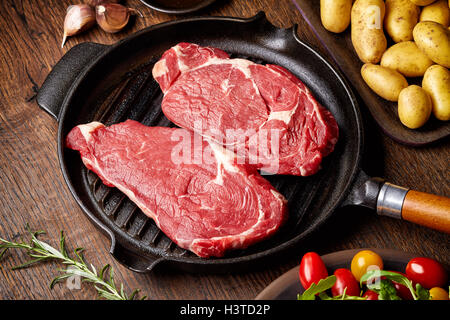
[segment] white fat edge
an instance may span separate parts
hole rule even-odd
[[[281,201],[284,205],[285,204],[288,202],[286,198],[280,193],[277,191],[273,189],[270,190],[271,192],[277,200]]]
[[[204,139],[208,142],[211,148],[214,153],[215,159],[217,163],[217,173],[216,178],[211,182],[213,182],[219,185],[223,185],[223,175],[222,168],[229,172],[240,173],[240,171],[232,164],[235,158],[235,154],[229,150],[226,149],[214,142],[210,139],[205,137]]]
[[[180,71],[181,72],[185,72],[183,71],[189,70],[189,67],[184,64],[179,57],[185,56],[184,55],[181,51],[179,46],[177,45],[171,48],[175,51],[177,58],[178,67]]]
[[[255,65],[255,63],[249,60],[236,58],[232,59],[227,59],[215,57],[211,57],[204,63],[200,65],[193,68],[189,68],[181,62],[181,68],[179,64],[180,71],[183,67],[183,71],[187,70],[191,71],[195,70],[212,65],[218,65],[220,64],[231,65],[237,68],[242,71],[247,78],[251,78],[251,72],[248,66]],[[175,50],[177,53],[177,55],[183,55],[178,48]]]
[[[159,60],[154,66],[152,70],[152,74],[154,79],[156,79],[162,76],[163,76],[169,72],[166,62],[166,58]]]
[[[294,82],[294,85],[298,88],[299,92],[304,94],[307,96],[308,100],[312,102],[314,107],[313,112],[323,121],[321,122],[325,122],[320,111],[320,107],[318,102],[315,98],[310,89],[305,85],[305,89],[303,89],[296,84]],[[283,74],[275,70],[269,68],[270,71],[274,73],[279,75],[284,76]],[[298,108],[298,104],[294,111]],[[308,115],[312,116],[313,115],[307,114]],[[292,80],[288,79],[289,80],[292,82]]]
[[[228,94],[229,84],[229,79],[224,79],[226,80],[223,80],[221,84],[221,88],[224,93]]]
[[[235,158],[235,154],[229,150],[214,142],[207,138],[204,139],[210,144],[216,158],[217,163],[222,165],[223,166],[225,170],[232,172],[238,173],[240,172],[237,168],[237,167],[233,165],[233,161]]]
[[[289,124],[292,118],[292,117],[298,106],[298,104],[296,107],[291,109],[291,110],[271,112],[266,122],[268,122],[271,120],[279,120],[283,122],[287,125]]]
[[[290,110],[286,111],[280,111],[272,112],[270,113],[268,121],[271,120],[280,120],[287,124],[288,125],[293,115],[301,103],[299,102],[295,107]],[[299,92],[300,96],[302,92],[308,96],[308,92],[305,91],[296,84],[286,76],[280,72],[277,71],[270,68],[267,68],[269,71],[279,76],[283,76],[284,77],[288,80],[292,82]]]
[[[93,122],[86,124],[79,125],[77,126],[84,138],[86,142],[88,142],[92,136],[91,133],[92,132],[98,128],[103,127],[105,126],[102,123],[94,121],[95,122]]]

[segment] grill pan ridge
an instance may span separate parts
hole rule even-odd
[[[263,13],[252,18],[244,19],[222,17],[194,18],[166,23],[143,30],[113,46],[107,46],[77,77],[65,96],[58,118],[59,122],[58,149],[62,171],[70,190],[83,210],[94,223],[111,238],[111,252],[116,259],[134,271],[145,272],[160,264],[187,271],[220,273],[245,270],[258,261],[273,262],[275,258],[296,247],[303,239],[326,221],[347,195],[358,173],[362,146],[362,123],[355,99],[345,81],[337,71],[310,47],[299,40],[296,35],[297,25],[290,29],[278,29],[267,21]],[[288,200],[289,220],[272,238],[242,250],[231,251],[223,258],[200,258],[189,251],[179,247],[160,231],[152,220],[148,217],[118,189],[105,186],[97,176],[83,165],[77,152],[63,148],[64,137],[76,125],[93,121],[100,121],[107,125],[130,119],[137,120],[148,126],[176,126],[163,115],[160,106],[163,95],[151,73],[153,65],[165,50],[182,41],[217,47],[231,54],[232,58],[245,58],[261,64],[269,63],[281,65],[291,71],[309,87],[317,99],[334,114],[340,128],[340,138],[334,152],[324,159],[322,168],[315,176],[301,177],[274,175],[265,176]]]

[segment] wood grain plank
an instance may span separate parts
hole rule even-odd
[[[76,44],[87,41],[111,44],[138,30],[161,22],[184,18],[160,13],[146,7],[137,0],[126,0],[127,5],[137,8],[144,14],[144,18],[135,18],[124,31],[116,34],[106,34],[98,28],[69,39],[65,47],[61,50],[62,24],[66,8],[73,1],[65,0],[7,0],[0,3],[0,237],[14,239],[27,235],[23,226],[28,222],[32,228],[48,230],[44,240],[56,245],[60,230],[64,230],[70,250],[80,246],[86,248],[86,260],[99,267],[109,262],[115,269],[117,281],[123,283],[128,292],[138,287],[152,299],[252,299],[268,284],[283,273],[296,265],[304,252],[314,250],[321,254],[350,248],[373,247],[398,249],[432,257],[450,265],[449,236],[411,224],[377,216],[368,210],[352,208],[342,208],[324,228],[301,245],[292,255],[276,261],[270,266],[256,266],[247,272],[221,275],[191,274],[166,270],[156,270],[149,274],[136,274],[123,267],[109,255],[109,240],[90,223],[71,196],[60,171],[56,149],[57,124],[53,118],[38,108],[33,98],[37,89],[60,57]],[[366,162],[365,170],[377,173],[392,182],[422,191],[450,196],[448,161],[450,157],[450,149],[448,141],[424,148],[414,149],[399,145],[382,135],[368,116],[368,150],[371,157]],[[95,289],[84,283],[81,290],[71,290],[63,283],[50,290],[48,284],[57,273],[58,264],[47,263],[24,270],[10,271],[11,267],[25,261],[26,257],[21,252],[10,252],[0,264],[0,299],[95,299]],[[274,25],[285,28],[298,24],[298,35],[326,56],[327,53],[290,1],[264,0],[246,1],[220,1],[197,14],[204,15],[249,17],[263,10]]]

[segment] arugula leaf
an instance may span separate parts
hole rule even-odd
[[[429,300],[429,291],[418,284],[415,289],[411,280],[401,274],[393,272],[382,270],[371,270],[362,276],[360,280],[361,286],[363,282],[369,282],[369,281],[377,278],[384,277],[387,279],[403,285],[407,287],[410,291],[412,295],[414,300]],[[370,290],[370,284],[368,284]]]
[[[320,280],[317,284],[313,283],[311,285],[307,290],[305,290],[303,294],[298,294],[297,299],[298,300],[315,300],[315,296],[331,288],[332,288],[336,281],[336,276],[332,275]]]
[[[424,288],[418,283],[416,285],[416,289],[418,300],[430,300],[430,295],[429,290],[428,290]]]
[[[391,280],[384,279],[372,284],[367,284],[368,289],[369,289],[378,293],[378,299],[381,300],[401,300],[401,298],[397,296],[397,292],[394,285]]]
[[[360,285],[361,285],[365,282],[366,282],[375,278],[385,277],[391,280],[404,285],[406,286],[408,281],[410,283],[412,282],[401,274],[389,271],[381,270],[370,270],[360,278]]]

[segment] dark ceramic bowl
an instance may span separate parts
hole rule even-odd
[[[370,250],[375,252],[382,257],[385,270],[399,271],[404,272],[405,268],[409,261],[417,255],[396,250],[388,249],[364,248],[362,249],[354,249],[341,251],[321,256],[328,270],[329,274],[333,274],[336,269],[341,268],[345,268],[350,269],[351,260],[356,253],[362,250]],[[304,289],[300,283],[298,274],[299,270],[299,266],[296,266],[275,280],[259,294],[255,299],[258,300],[296,300],[299,293],[303,293]]]

